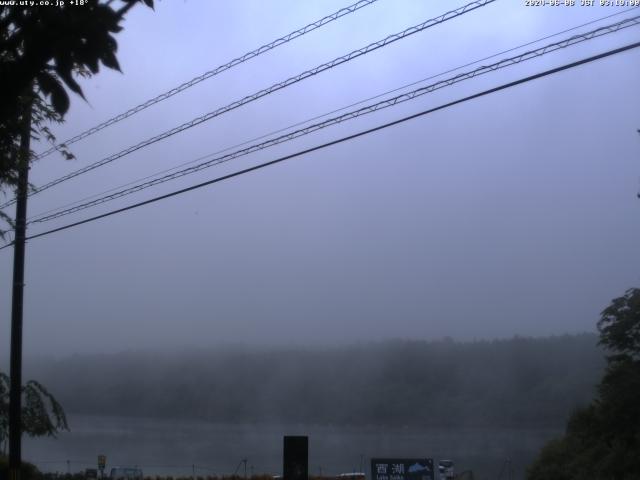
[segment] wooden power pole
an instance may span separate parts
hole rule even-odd
[[[11,328],[10,379],[9,432],[9,480],[20,480],[21,454],[21,410],[22,368],[22,339],[23,305],[25,251],[26,221],[31,129],[32,99],[33,91],[29,90],[22,115],[19,151],[17,155],[18,179],[16,194],[16,209],[15,228]]]

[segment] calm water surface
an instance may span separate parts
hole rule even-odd
[[[511,460],[515,478],[524,478],[525,469],[546,441],[561,434],[561,430],[547,429],[432,428],[401,428],[289,425],[233,425],[181,420],[69,415],[70,432],[61,434],[57,439],[24,439],[23,456],[45,471],[73,472],[96,467],[98,453],[107,455],[107,470],[113,466],[138,466],[148,475],[227,475],[236,472],[244,476],[243,458],[247,458],[247,472],[280,474],[282,469],[282,435],[309,435],[309,474],[331,475],[362,469],[369,473],[368,465],[371,457],[428,457],[436,459],[453,459],[457,472],[472,469],[477,479],[498,479],[507,459]]]

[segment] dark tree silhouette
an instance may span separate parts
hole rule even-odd
[[[18,110],[19,104],[18,98],[26,93],[34,80],[46,95],[50,96],[52,104],[57,113],[64,116],[69,106],[69,98],[62,84],[82,97],[82,90],[74,78],[74,73],[79,69],[87,69],[92,74],[98,73],[100,63],[109,68],[120,70],[116,55],[117,43],[113,35],[122,30],[121,22],[125,13],[137,3],[142,2],[152,8],[154,0],[122,0],[123,6],[117,10],[111,7],[113,1],[101,2],[93,0],[78,8],[67,9],[46,7],[0,7],[0,30],[2,34],[0,46],[0,74],[3,79],[3,100],[1,106],[2,121],[13,118]]]
[[[86,0],[84,5],[65,9],[52,6],[0,6],[0,77],[2,81],[2,94],[0,98],[0,188],[9,185],[15,185],[17,180],[18,150],[21,126],[20,119],[25,103],[35,94],[32,122],[34,133],[38,133],[51,141],[56,142],[46,127],[47,120],[61,121],[68,110],[70,103],[66,88],[83,97],[82,89],[75,79],[77,75],[89,76],[98,72],[101,63],[106,67],[119,70],[119,65],[116,57],[117,45],[114,35],[123,29],[121,23],[126,13],[139,2],[153,8],[153,0],[119,0],[119,8],[114,8],[114,1]],[[70,154],[63,150],[68,159]]]
[[[597,398],[586,408],[576,411],[569,420],[565,436],[546,445],[537,460],[529,470],[529,480],[567,480],[587,478],[622,480],[640,479],[640,289],[634,288],[626,291],[624,295],[615,299],[602,313],[598,325],[600,344],[608,350],[607,368],[598,388]]]
[[[613,300],[610,306],[604,310],[598,323],[598,328],[600,332],[600,344],[615,354],[610,360],[640,360],[640,289],[635,288],[627,290],[623,296]]]
[[[65,413],[61,405],[49,391],[37,381],[31,380],[22,387],[23,400],[22,419],[22,431],[30,436],[55,436],[60,430],[68,430],[68,426]],[[9,401],[10,379],[5,373],[0,372],[0,452],[3,452],[8,437],[9,421]]]

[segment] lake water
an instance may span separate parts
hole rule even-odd
[[[57,439],[24,439],[23,456],[45,471],[74,472],[96,467],[98,453],[107,455],[107,471],[114,466],[139,466],[146,475],[198,476],[215,475],[244,474],[243,458],[247,458],[247,474],[281,474],[283,435],[309,435],[309,474],[332,475],[364,469],[368,475],[371,457],[394,457],[448,459],[454,460],[456,471],[473,470],[476,479],[498,479],[501,475],[506,480],[505,461],[510,459],[515,479],[524,478],[525,469],[545,442],[562,432],[552,429],[426,428],[421,429],[369,427],[291,425],[233,425],[181,420],[69,415],[70,432],[60,434]]]

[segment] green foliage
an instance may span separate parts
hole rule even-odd
[[[565,438],[553,440],[546,444],[540,453],[537,462],[529,469],[529,477],[539,479],[570,480],[574,478],[565,460],[568,453],[568,446]]]
[[[626,291],[622,297],[617,298],[612,301],[611,305],[604,310],[598,323],[598,328],[600,332],[600,343],[608,349],[613,352],[615,356],[636,360],[640,359],[640,289],[633,288]]]
[[[22,411],[22,431],[30,436],[55,436],[57,432],[68,429],[66,416],[62,407],[52,394],[44,386],[31,379],[27,384],[22,387],[23,402]],[[0,372],[0,448],[8,438],[9,420],[9,401],[10,379],[6,373]]]
[[[113,8],[113,0],[89,0],[80,8],[58,8],[50,6],[24,5],[0,6],[0,77],[2,81],[2,95],[0,99],[0,188],[15,185],[21,160],[18,154],[25,104],[33,101],[32,130],[36,135],[42,135],[50,142],[55,143],[55,138],[46,127],[45,121],[61,121],[68,110],[70,103],[66,88],[84,98],[82,90],[76,79],[77,75],[88,76],[98,73],[100,64],[112,69],[120,69],[116,56],[117,43],[113,35],[122,30],[121,23],[126,12],[136,4],[141,2],[153,8],[153,0],[120,0],[120,8]],[[66,159],[73,158],[66,148],[60,148],[61,152]],[[0,211],[0,218],[11,225],[10,218]],[[4,231],[0,230],[0,237],[4,237]]]
[[[100,64],[113,69],[120,69],[116,56],[117,44],[114,35],[122,30],[121,22],[125,13],[140,0],[122,0],[122,8],[114,9],[111,2],[89,1],[81,8],[40,8],[29,6],[0,6],[0,27],[2,41],[0,45],[0,75],[3,79],[3,90],[2,119],[13,118],[18,110],[17,105],[19,97],[28,92],[35,81],[44,95],[48,97],[57,113],[64,116],[69,106],[69,99],[64,86],[82,97],[82,89],[73,76],[79,71],[98,73]],[[144,0],[145,5],[153,7],[153,0]]]
[[[589,406],[574,413],[568,422],[565,436],[550,443],[542,450],[538,458],[529,471],[528,480],[576,480],[585,478],[627,480],[640,478],[640,289],[630,289],[621,297],[617,298],[602,312],[598,327],[600,334],[600,343],[612,354],[607,357],[607,368],[598,388],[598,396]]]
[[[42,480],[43,476],[36,466],[32,464],[27,462],[23,462],[21,466],[21,471],[20,475],[21,480]],[[0,454],[0,478],[9,478],[8,471],[8,458]]]

